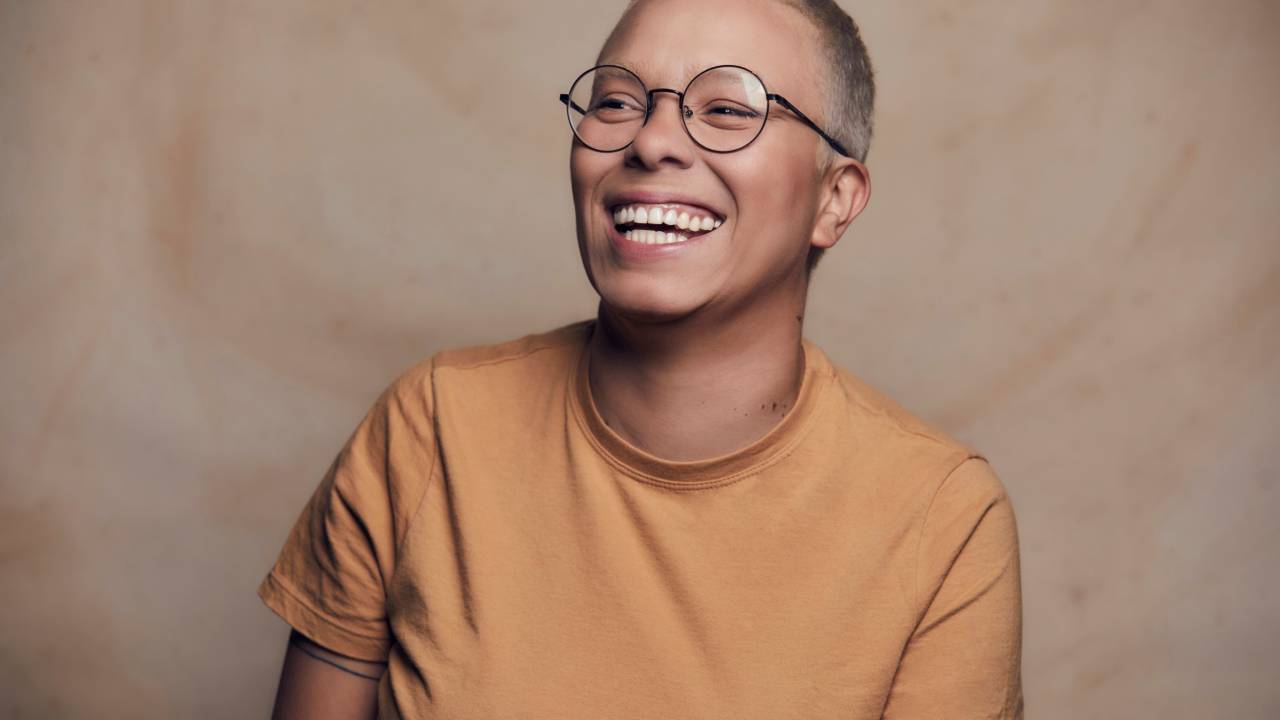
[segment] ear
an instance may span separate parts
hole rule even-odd
[[[824,172],[821,181],[822,187],[817,216],[811,238],[811,246],[826,249],[836,244],[854,218],[858,216],[867,205],[870,194],[870,174],[865,165],[855,159],[837,155]]]

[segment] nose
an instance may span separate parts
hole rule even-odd
[[[692,164],[695,152],[694,145],[686,130],[680,113],[685,113],[682,94],[674,90],[663,88],[655,88],[649,92],[650,99],[648,116],[627,151],[627,163],[636,166],[640,166],[653,170],[665,165],[687,167]],[[662,101],[669,95],[677,113],[663,112]]]

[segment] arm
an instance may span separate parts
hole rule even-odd
[[[1024,716],[1021,683],[1021,601],[1019,552],[1014,511],[1005,490],[985,460],[972,457],[954,470],[935,495],[921,530],[917,571],[917,600],[923,613],[904,650],[884,713],[885,720],[908,720],[939,717],[1019,720]]]
[[[276,562],[257,590],[264,603],[294,629],[283,664],[274,712],[274,718],[373,718],[377,710],[380,680],[393,643],[388,617],[387,586],[396,569],[399,545],[436,469],[428,366],[424,364],[403,375],[382,394],[344,446],[297,519]]]
[[[379,679],[386,668],[385,664],[358,660],[332,652],[310,641],[295,630],[290,635],[272,716],[273,720],[313,719],[318,720],[371,720],[376,716]]]

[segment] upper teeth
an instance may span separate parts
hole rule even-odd
[[[692,215],[684,210],[678,212],[674,209],[665,209],[659,206],[632,205],[618,208],[614,212],[614,220],[617,225],[627,224],[673,226],[695,232],[710,230],[720,227],[723,222],[710,216]]]

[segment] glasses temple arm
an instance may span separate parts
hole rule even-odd
[[[817,133],[838,152],[842,155],[852,158],[852,154],[838,141],[830,136],[815,123],[783,96],[775,93],[769,93],[768,98],[776,101],[785,107],[799,118],[804,123]]]
[[[576,111],[584,115],[586,114],[586,111],[571,100],[569,94],[559,94],[559,100],[567,106]]]

